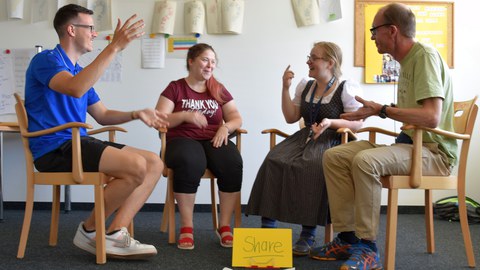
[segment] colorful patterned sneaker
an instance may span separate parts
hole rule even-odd
[[[351,251],[352,253],[350,257],[345,263],[341,265],[340,270],[355,270],[359,269],[366,270],[378,270],[383,269],[382,265],[380,261],[379,252],[375,252],[367,245],[360,242],[351,246]]]
[[[96,253],[96,244],[95,240],[96,232],[87,232],[85,231],[83,226],[84,222],[81,222],[77,229],[75,236],[73,241],[74,245],[86,251],[95,255]]]
[[[345,260],[349,258],[351,253],[351,247],[352,245],[344,241],[337,237],[335,237],[332,241],[320,247],[315,248],[310,251],[310,257],[317,260]]]
[[[106,249],[107,257],[112,258],[126,259],[135,260],[145,259],[153,256],[157,254],[156,248],[152,245],[143,244],[136,240],[131,237],[128,231],[124,226],[118,231],[111,235],[106,235]]]

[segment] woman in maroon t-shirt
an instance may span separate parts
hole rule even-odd
[[[230,224],[237,196],[241,189],[243,169],[243,161],[235,145],[228,138],[230,133],[241,127],[242,119],[232,97],[222,84],[215,80],[212,74],[217,62],[215,52],[210,45],[200,43],[190,48],[187,55],[187,63],[188,77],[172,81],[162,93],[156,105],[157,110],[168,114],[169,128],[167,135],[168,146],[165,155],[166,166],[174,170],[174,194],[177,201],[180,214],[181,229],[177,247],[181,249],[194,249],[193,230],[193,210],[196,193],[201,177],[207,167],[218,177],[220,205],[219,229],[216,233],[220,239],[220,244],[224,247],[232,247],[233,241]]]

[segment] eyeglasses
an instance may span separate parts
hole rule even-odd
[[[76,24],[72,24],[73,26],[78,27],[85,28],[89,28],[91,33],[95,32],[95,26],[93,25]]]
[[[390,26],[394,24],[388,23],[385,24],[379,25],[380,26],[373,27],[369,29],[370,31],[372,36],[375,36],[376,34],[377,29],[385,26]]]
[[[318,60],[322,60],[327,61],[327,59],[322,57],[313,56],[311,55],[307,55],[307,61],[311,61],[314,62]]]

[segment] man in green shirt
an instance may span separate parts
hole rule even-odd
[[[325,152],[323,162],[333,226],[338,235],[333,241],[312,251],[310,257],[321,260],[347,260],[339,269],[377,269],[382,267],[376,244],[379,224],[382,185],[379,178],[385,175],[407,175],[410,171],[412,143],[410,133],[404,131],[397,138],[395,144],[389,146],[373,144],[367,141],[352,142],[329,149]],[[342,118],[350,120],[366,119],[371,116],[387,117],[400,122],[433,128],[438,127],[445,130],[454,131],[453,118],[453,101],[452,84],[447,66],[435,49],[415,41],[416,22],[414,13],[404,4],[393,3],[379,9],[372,23],[371,36],[380,54],[388,53],[400,63],[401,68],[398,86],[398,103],[396,107],[384,105],[356,97],[364,106],[357,111],[343,114]],[[423,153],[423,172],[427,175],[449,175],[457,159],[457,142],[425,131]]]

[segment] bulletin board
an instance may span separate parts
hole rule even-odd
[[[369,38],[370,34],[365,26],[365,5],[386,5],[392,2],[391,0],[355,0],[355,13],[354,38],[355,42],[354,47],[354,66],[359,67],[365,67],[365,37]],[[450,68],[454,68],[454,57],[453,53],[454,49],[454,3],[449,1],[443,1],[439,0],[433,1],[423,0],[425,1],[411,0],[403,0],[398,2],[411,6],[434,7],[444,7],[446,10],[447,21],[446,25],[439,30],[444,35],[446,35],[446,55],[445,60]],[[417,18],[417,32],[419,27],[421,27],[422,22],[418,20],[418,15]]]

